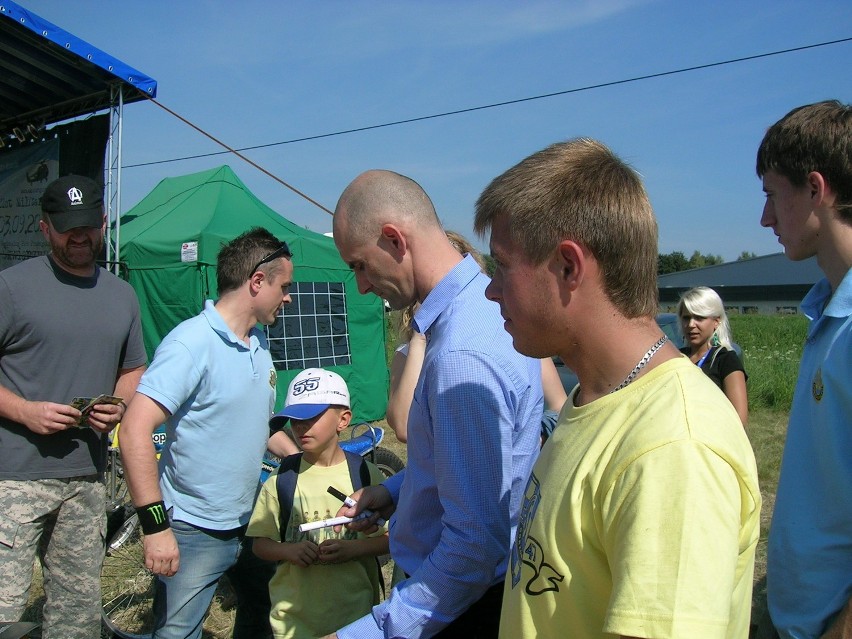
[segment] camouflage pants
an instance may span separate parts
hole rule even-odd
[[[48,479],[21,481],[0,480],[0,621],[18,621],[25,608],[31,588],[35,556],[39,557],[43,568],[45,600],[43,615],[43,639],[97,639],[100,635],[100,573],[104,552],[105,516],[105,487],[95,476],[64,479]]]

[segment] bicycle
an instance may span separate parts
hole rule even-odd
[[[105,557],[101,573],[103,626],[110,635],[122,639],[150,639],[154,624],[153,605],[155,576],[144,567],[143,535],[123,477],[117,436],[109,447],[106,478],[108,497],[108,532]],[[341,441],[341,447],[366,457],[388,477],[402,470],[405,464],[394,452],[379,446],[384,436],[384,429],[365,422],[354,425],[350,430],[350,437]],[[261,483],[277,468],[281,460],[268,452],[263,459],[260,476]],[[165,442],[165,431],[158,429],[153,436],[158,455]]]

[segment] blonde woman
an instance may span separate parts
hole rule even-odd
[[[744,426],[748,419],[748,406],[746,384],[747,377],[742,362],[732,346],[732,338],[728,320],[722,300],[713,289],[706,287],[696,287],[683,294],[679,300],[677,311],[686,345],[681,351],[703,370],[708,377],[724,392],[736,410]]]

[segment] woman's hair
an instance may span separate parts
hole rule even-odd
[[[476,250],[473,246],[463,235],[451,230],[445,230],[445,233],[452,246],[460,253],[464,256],[465,254],[469,253],[479,265],[482,271],[486,272],[486,264],[484,259],[480,252]]]
[[[413,316],[418,303],[419,302],[414,302],[400,311],[397,321],[398,322],[397,329],[400,343],[405,344],[410,341],[414,331],[412,325]]]
[[[451,230],[445,230],[445,233],[450,243],[457,251],[463,255],[469,253],[478,264],[483,272],[486,272],[486,264],[483,257],[463,235]],[[411,338],[413,331],[412,322],[414,313],[418,303],[414,302],[402,310],[398,317],[398,324],[397,328],[401,343],[407,343]]]
[[[715,331],[719,344],[732,350],[732,337],[728,318],[722,300],[715,290],[703,286],[690,289],[681,296],[677,306],[677,314],[680,319],[686,314],[699,317],[711,317],[719,320],[719,325]]]

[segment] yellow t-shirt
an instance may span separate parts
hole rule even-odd
[[[748,637],[755,548],[759,534],[760,495],[753,451],[735,411],[719,389],[686,357],[663,363],[622,390],[577,408],[569,396],[553,435],[543,449],[528,484],[506,581],[499,636],[505,639],[563,637],[579,639],[625,636],[695,639]]]
[[[281,561],[269,585],[272,604],[270,622],[275,639],[312,638],[331,633],[369,613],[373,605],[379,603],[379,585],[376,561],[372,556],[340,564],[316,564],[303,568]],[[284,540],[290,542],[308,539],[318,544],[327,539],[337,537],[353,539],[358,535],[344,528],[337,534],[331,527],[300,533],[298,528],[301,523],[334,517],[342,503],[326,491],[331,485],[345,494],[352,494],[353,488],[346,461],[331,467],[314,466],[302,460],[293,501],[293,507]],[[265,481],[256,503],[246,534],[250,537],[263,537],[282,542],[275,472]],[[369,463],[371,485],[380,484],[385,478],[377,467]]]

